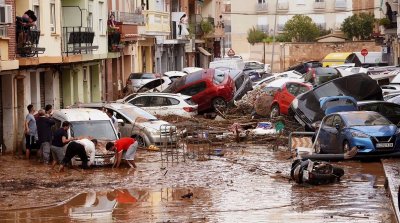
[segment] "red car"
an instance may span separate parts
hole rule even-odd
[[[276,90],[276,93],[274,95],[274,99],[271,105],[271,117],[275,117],[281,114],[288,115],[288,110],[292,102],[297,95],[304,93],[312,89],[312,84],[302,82],[302,80],[281,78],[283,79],[278,79],[268,84],[266,88],[270,90]]]
[[[198,104],[198,112],[204,111],[209,109],[222,108],[226,107],[227,103],[232,100],[234,95],[235,89],[234,83],[231,77],[226,73],[222,71],[213,69],[206,69],[199,71],[195,72],[182,77],[173,82],[164,92],[171,93],[180,93],[186,95],[192,96],[193,101]]]

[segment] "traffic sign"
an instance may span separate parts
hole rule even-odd
[[[361,55],[365,57],[368,53],[368,50],[366,49],[362,49],[361,51]]]
[[[235,54],[234,50],[231,48],[230,48],[227,53],[227,54],[229,57],[233,57]]]

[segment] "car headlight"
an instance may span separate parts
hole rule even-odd
[[[148,128],[148,130],[151,134],[155,134],[159,135],[160,133],[160,131],[156,129],[150,128]]]
[[[369,138],[369,135],[366,134],[362,132],[360,132],[356,131],[358,132],[353,132],[351,133],[352,137],[365,138]]]
[[[297,109],[298,107],[298,99],[296,98],[295,97],[291,104],[292,108]]]

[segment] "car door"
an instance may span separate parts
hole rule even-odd
[[[330,137],[329,139],[330,134],[330,130],[333,126],[333,121],[334,117],[332,114],[331,116],[327,116],[324,120],[323,124],[322,122],[321,124],[319,132],[318,139],[317,139],[321,149],[321,153],[326,153],[329,151],[330,143]]]
[[[118,120],[122,120],[124,122],[118,122],[119,129],[120,135],[120,137],[131,137],[132,134],[131,133],[133,128],[133,124],[124,116],[122,114],[115,110],[113,110],[113,112]]]
[[[388,119],[394,124],[398,126],[399,126],[400,122],[400,105],[388,103],[382,103],[379,107],[379,113],[386,117]]]
[[[148,111],[149,107],[150,96],[138,96],[128,102],[131,104],[141,108],[147,111]]]
[[[281,113],[286,114],[288,114],[288,109],[291,103],[297,94],[297,93],[299,89],[299,85],[300,84],[288,82],[290,83],[286,83],[285,86],[280,95],[280,100],[279,104]]]

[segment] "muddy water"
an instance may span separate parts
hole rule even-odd
[[[6,191],[0,192],[0,206],[4,209],[0,213],[0,222],[172,222],[347,222],[394,222],[389,201],[382,186],[384,182],[383,170],[379,162],[364,163],[358,162],[342,162],[336,163],[344,168],[346,173],[339,184],[324,186],[300,186],[288,181],[290,163],[287,152],[281,151],[273,151],[260,147],[238,147],[230,146],[223,157],[212,157],[212,160],[201,162],[189,159],[184,163],[161,165],[159,153],[139,151],[138,170],[133,172],[127,169],[113,170],[103,168],[91,170],[82,173],[76,170],[70,170],[61,174],[55,173],[39,165],[31,164],[30,169],[36,168],[29,175],[37,175],[62,184],[50,188],[42,182],[36,182],[39,186],[30,183],[30,190],[25,188],[13,189],[3,186]],[[2,175],[2,180],[17,179],[17,173],[13,178],[8,175]],[[46,207],[21,209],[20,207],[32,207],[50,205]],[[190,198],[181,198],[190,192],[194,195]],[[57,181],[56,179],[68,179],[68,181]],[[14,194],[14,196],[3,196],[6,194]],[[13,163],[19,166],[19,161]],[[36,195],[32,199],[32,192]]]

